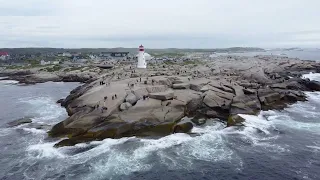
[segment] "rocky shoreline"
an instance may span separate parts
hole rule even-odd
[[[90,71],[82,71],[78,70],[72,71],[64,71],[62,70],[53,72],[41,71],[41,69],[37,68],[32,68],[28,69],[5,69],[0,71],[0,76],[5,77],[7,78],[1,80],[13,80],[17,81],[21,84],[31,84],[42,83],[50,81],[57,82],[79,82],[84,83],[97,79],[98,77],[102,72],[103,71],[98,68],[94,68],[94,70]]]
[[[320,91],[320,83],[301,78],[302,75],[311,72],[320,72],[320,63],[282,57],[270,56],[257,56],[252,58],[246,57],[220,57],[211,61],[200,61],[195,64],[164,64],[150,65],[147,70],[132,69],[130,65],[113,69],[71,91],[70,95],[59,102],[67,111],[70,117],[54,126],[48,133],[50,137],[55,138],[68,137],[55,145],[57,147],[74,145],[79,143],[110,138],[117,138],[135,136],[145,137],[146,136],[159,137],[175,133],[189,133],[194,126],[202,125],[210,118],[216,118],[226,123],[226,127],[231,126],[243,126],[244,119],[237,114],[256,114],[263,110],[275,109],[280,110],[293,103],[307,100],[304,91]]]

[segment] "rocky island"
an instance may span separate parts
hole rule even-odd
[[[48,132],[50,137],[57,138],[65,138],[54,146],[58,147],[75,145],[79,143],[108,138],[117,138],[134,136],[147,137],[145,136],[159,137],[174,133],[189,133],[193,126],[204,124],[206,119],[213,118],[217,120],[226,122],[226,126],[242,126],[243,119],[237,114],[258,114],[261,110],[278,109],[284,109],[288,104],[307,100],[304,91],[320,91],[320,83],[301,78],[301,74],[312,72],[320,72],[320,63],[278,56],[260,56],[250,57],[228,56],[221,56],[208,60],[192,60],[177,62],[149,64],[147,69],[135,69],[133,64],[119,66],[100,74],[94,79],[71,91],[70,95],[64,99],[59,101],[67,110],[69,117],[65,120],[57,124]]]

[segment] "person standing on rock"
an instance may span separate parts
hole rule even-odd
[[[115,93],[115,99],[117,99],[117,95]]]

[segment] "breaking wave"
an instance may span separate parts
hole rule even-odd
[[[301,77],[306,78],[307,78],[311,80],[318,80],[319,82],[320,78],[320,73],[314,73],[310,72],[309,74],[305,74]]]
[[[10,80],[1,80],[0,78],[0,83],[5,85],[9,85],[18,84],[19,82],[20,81]]]
[[[49,124],[51,125],[56,123],[60,120],[67,115],[65,109],[64,109],[59,105],[55,103],[55,100],[50,97],[27,97],[29,98],[24,98],[20,99],[20,102],[25,103],[32,107],[29,111],[30,111],[29,114],[33,116],[32,121],[35,122],[39,122]]]

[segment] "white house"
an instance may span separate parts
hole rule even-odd
[[[62,54],[62,56],[67,57],[71,57],[73,55],[71,53],[67,52],[66,52]]]
[[[42,65],[48,65],[52,63],[49,61],[41,60],[40,63]]]
[[[61,61],[52,61],[51,64],[58,65],[60,62]]]

